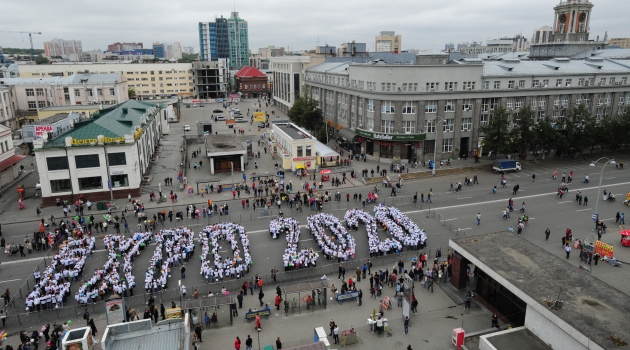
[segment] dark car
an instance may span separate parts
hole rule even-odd
[[[223,110],[219,109],[215,109],[214,108],[213,113],[223,113]]]

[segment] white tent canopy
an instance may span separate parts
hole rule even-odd
[[[324,157],[338,157],[341,155],[340,154],[324,144],[318,141],[316,141],[315,149],[317,153],[319,156]]]

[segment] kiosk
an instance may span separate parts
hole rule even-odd
[[[73,329],[66,333],[62,340],[62,349],[67,350],[94,350],[94,340],[93,340],[90,327],[82,327],[84,328]]]

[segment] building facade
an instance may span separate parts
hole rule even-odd
[[[85,72],[103,74],[122,73],[127,80],[128,88],[134,89],[137,98],[143,100],[168,98],[172,96],[187,97],[192,96],[194,91],[192,63],[83,63],[75,64],[29,65],[19,65],[20,77],[28,78],[63,77]]]
[[[12,132],[11,128],[4,125],[0,124],[0,187],[14,180],[15,176],[14,166],[26,156],[15,154],[15,149],[13,145]]]
[[[158,58],[171,60],[172,59],[182,59],[182,50],[180,42],[175,42],[171,44],[169,43],[163,43],[155,42],[153,45],[153,53],[154,57]]]
[[[382,31],[375,37],[375,52],[385,52],[400,53],[402,50],[402,35],[396,35],[394,31]]]
[[[234,75],[236,85],[235,90],[241,93],[243,98],[255,98],[268,95],[268,83],[267,76],[254,67],[245,66],[238,71]]]
[[[538,44],[547,43],[551,41],[551,37],[553,33],[553,27],[549,26],[544,26],[534,30],[533,36],[531,42],[532,46],[534,44]]]
[[[589,58],[582,61],[571,61],[567,59],[555,59],[551,61],[522,61],[518,59],[505,59],[501,61],[462,60],[453,64],[431,65],[382,65],[347,63],[325,63],[306,69],[305,88],[319,103],[328,124],[350,143],[355,153],[362,153],[375,160],[410,161],[428,161],[436,151],[438,160],[462,156],[473,156],[482,152],[483,136],[479,132],[479,128],[489,123],[494,109],[503,106],[512,114],[530,105],[536,114],[536,121],[548,116],[559,122],[563,121],[569,109],[583,104],[599,119],[624,113],[630,101],[630,63],[598,58]]]
[[[238,70],[248,65],[249,61],[248,27],[248,22],[239,17],[239,12],[231,12],[230,18],[227,20],[230,51],[230,60],[229,62],[230,70]]]
[[[35,159],[38,166],[42,191],[42,201],[44,205],[53,205],[56,199],[75,201],[81,195],[93,202],[115,198],[125,198],[129,195],[136,197],[140,195],[143,178],[152,160],[157,143],[168,124],[167,110],[146,102],[132,100],[103,110],[96,116],[89,120],[74,124],[74,128],[50,140],[46,137],[34,141]]]
[[[227,98],[227,94],[229,90],[229,73],[227,59],[220,59],[216,61],[196,61],[192,63],[194,78],[194,85],[193,96],[202,99],[206,99]]]
[[[302,89],[304,71],[308,66],[311,61],[311,57],[307,56],[283,56],[281,57],[272,57],[270,60],[270,68],[273,72],[273,101],[278,108],[286,113],[293,105],[296,98],[300,96]]]
[[[122,73],[108,74],[91,74],[76,74],[66,77],[56,77],[36,79],[24,78],[2,79],[0,83],[11,88],[12,94],[11,103],[15,106],[15,110],[19,112],[31,112],[35,113],[38,109],[55,106],[90,105],[115,105],[128,100],[128,82]]]
[[[198,28],[199,32],[200,50],[200,61],[217,61],[220,59],[230,59],[230,40],[228,34],[228,20],[221,16],[213,22],[199,22]]]
[[[119,42],[115,42],[117,43],[109,44],[107,47],[107,51],[112,52],[119,52],[133,50],[139,49],[143,49],[143,43],[139,42],[140,43],[134,43],[136,42],[131,43],[125,42],[123,43]]]
[[[5,86],[0,86],[0,123],[12,129],[13,130],[17,129],[17,121],[15,117],[14,109],[14,105],[12,102],[12,92],[10,88]]]
[[[616,46],[622,49],[630,49],[630,38],[611,38],[609,41],[609,45],[612,46]]]
[[[54,39],[48,42],[44,42],[44,46],[45,56],[49,57],[56,56],[61,56],[80,53],[82,52],[82,45],[80,40],[70,40],[58,39]]]

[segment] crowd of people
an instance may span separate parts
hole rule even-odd
[[[319,213],[314,215],[309,215],[307,219],[307,225],[311,233],[314,237],[325,256],[329,260],[337,259],[339,263],[355,257],[356,244],[353,236],[349,234],[339,220],[339,219],[332,215],[324,213]],[[327,228],[334,234],[330,236],[325,233]]]
[[[378,236],[378,225],[376,219],[366,211],[358,209],[349,209],[344,216],[347,227],[358,231],[358,224],[360,223],[364,224],[368,235],[369,252],[371,257],[384,255],[390,252],[392,252],[398,249],[398,247],[402,247],[401,243],[395,238],[388,237],[384,240],[380,240]]]
[[[194,252],[194,232],[185,227],[174,229],[163,229],[155,234],[156,242],[156,247],[153,255],[150,261],[149,266],[145,275],[145,290],[148,292],[156,292],[167,287],[169,272],[172,267],[180,266],[183,261],[188,261]],[[164,259],[163,252],[166,251],[167,256]]]
[[[86,258],[91,255],[95,245],[95,238],[90,236],[82,239],[72,240],[68,240],[60,244],[58,253],[53,258],[45,270],[41,272],[37,270],[33,273],[36,283],[36,285],[28,295],[25,302],[28,311],[37,311],[49,309],[62,306],[70,294],[70,283],[79,279],[82,274]]]
[[[300,225],[298,221],[292,218],[279,216],[272,220],[271,219],[269,226],[270,234],[275,240],[281,232],[286,234],[287,245],[283,254],[283,264],[286,271],[294,269],[298,269],[311,267],[315,267],[319,256],[319,254],[311,249],[307,249],[305,248],[299,249],[298,246],[300,235]]]
[[[201,260],[201,273],[208,282],[215,281],[221,281],[225,278],[239,278],[245,275],[249,271],[249,267],[252,263],[251,256],[249,250],[249,239],[243,226],[233,223],[221,223],[207,226],[200,232],[199,237],[202,249]],[[226,240],[230,245],[234,257],[222,259],[219,245],[219,240]],[[213,266],[208,259],[208,254],[213,254]],[[240,238],[243,251],[239,248],[237,238]]]
[[[425,232],[416,224],[398,209],[394,207],[388,207],[381,204],[374,207],[374,215],[377,221],[386,228],[389,234],[402,243],[404,247],[415,250],[424,248],[426,246],[427,236]]]

